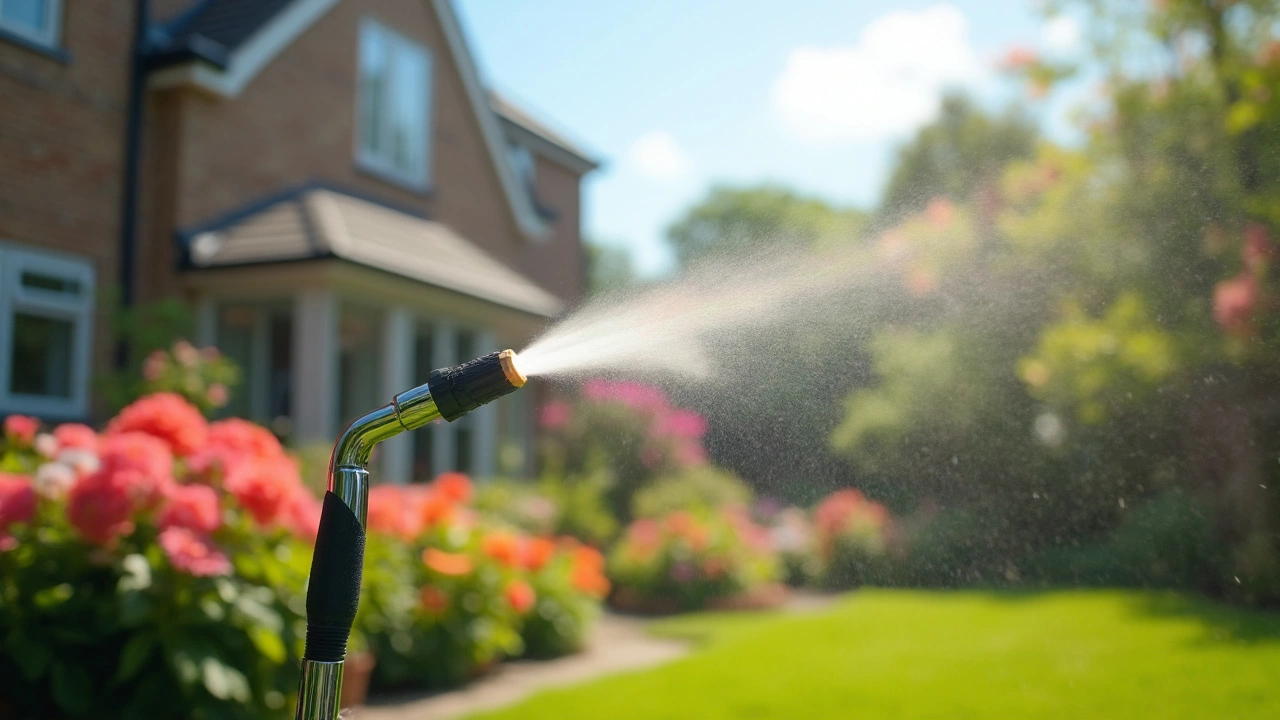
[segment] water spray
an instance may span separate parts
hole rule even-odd
[[[477,408],[522,387],[528,380],[516,365],[516,353],[504,349],[451,368],[433,370],[425,384],[394,396],[391,402],[351,422],[336,441],[331,458],[328,482],[315,546],[306,601],[307,629],[296,720],[334,720],[339,717],[344,659],[359,600],[362,575],[370,477],[367,467],[374,445],[406,431],[417,429],[439,418],[451,422]]]

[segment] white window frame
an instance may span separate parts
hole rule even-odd
[[[88,392],[94,301],[94,268],[89,260],[70,255],[34,250],[0,242],[0,414],[19,413],[58,418],[82,418],[88,415]],[[24,394],[11,392],[14,319],[18,312],[72,322],[70,392],[66,398]],[[33,272],[78,283],[81,292],[75,297],[55,291],[23,286],[21,281],[23,272]]]
[[[354,138],[356,162],[359,167],[392,182],[417,190],[428,190],[431,181],[433,93],[433,56],[425,45],[406,36],[371,18],[364,18],[360,23],[357,52],[355,128]],[[363,49],[370,36],[375,33],[380,35],[388,50],[389,63],[394,74],[395,58],[399,53],[420,53],[425,63],[424,84],[422,90],[423,116],[420,165],[407,173],[396,167],[392,158],[382,155],[364,146],[364,129],[361,125],[364,105],[364,70],[362,64]],[[391,113],[383,110],[384,135],[389,135]]]
[[[58,48],[59,42],[62,0],[45,0],[45,31],[41,32],[24,25],[17,24],[5,19],[2,13],[0,13],[0,29],[34,43],[51,48]],[[0,9],[1,11],[6,0],[0,0]]]

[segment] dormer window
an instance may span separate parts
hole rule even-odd
[[[363,168],[392,181],[417,189],[426,189],[429,183],[430,151],[430,56],[425,47],[373,20],[365,20],[360,27],[358,94],[359,110],[357,122],[357,162]]]
[[[509,160],[513,169],[517,175],[531,192],[535,187],[536,176],[534,155],[527,146],[512,142],[508,147]]]

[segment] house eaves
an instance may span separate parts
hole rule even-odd
[[[174,56],[180,63],[169,66],[153,64],[147,83],[153,89],[192,87],[222,98],[236,98],[254,78],[292,43],[341,0],[262,0],[256,3],[243,0],[207,0],[200,9],[207,13],[220,4],[236,4],[252,9],[258,22],[256,27],[235,26],[236,44],[228,50],[225,63],[212,62],[208,53],[183,54],[181,45]],[[521,234],[530,240],[541,241],[550,237],[550,226],[519,179],[507,156],[503,131],[479,76],[479,72],[450,0],[423,0],[430,2],[441,25],[449,52],[460,74],[466,94],[503,192]],[[185,17],[185,22],[198,27],[199,17]],[[185,38],[185,44],[200,43],[191,39],[200,36],[198,32]],[[224,43],[211,42],[203,45],[207,49]]]

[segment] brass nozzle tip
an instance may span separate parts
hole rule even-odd
[[[518,388],[524,386],[527,382],[527,377],[519,371],[515,361],[516,353],[509,348],[498,353],[501,366],[505,376],[512,386]]]

